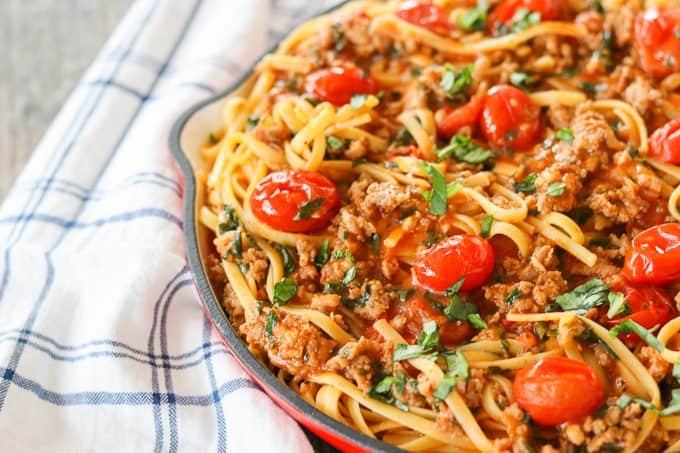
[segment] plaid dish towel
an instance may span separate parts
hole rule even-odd
[[[301,0],[138,0],[75,90],[46,135],[0,210],[0,452],[154,451],[309,452],[313,450],[299,426],[256,387],[225,348],[205,316],[186,264],[181,213],[181,190],[167,145],[169,130],[179,114],[195,102],[227,87],[268,45],[281,38],[292,25],[332,2]]]

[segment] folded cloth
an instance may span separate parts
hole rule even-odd
[[[312,448],[300,428],[253,383],[224,346],[204,314],[186,264],[182,226],[182,191],[167,144],[169,130],[179,114],[193,103],[227,87],[268,45],[281,38],[290,26],[332,2],[303,0],[141,0],[136,2],[53,123],[0,210],[0,451],[6,452],[151,451],[312,452]]]

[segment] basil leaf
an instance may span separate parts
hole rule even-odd
[[[465,276],[462,276],[459,280],[455,282],[452,286],[446,289],[446,295],[451,297],[457,295],[459,292],[465,280]]]
[[[487,14],[489,7],[488,3],[485,1],[479,1],[476,8],[472,8],[465,11],[458,20],[458,24],[463,30],[485,31],[487,27]]]
[[[299,221],[305,219],[310,219],[315,212],[320,208],[325,200],[325,198],[321,197],[319,198],[313,199],[304,203],[299,206],[298,211],[296,215],[293,219],[295,221]]]
[[[278,319],[277,313],[272,310],[270,310],[267,314],[266,321],[265,330],[265,334],[268,338],[269,337],[273,335],[273,328]]]
[[[446,213],[447,209],[447,184],[444,175],[431,165],[423,163],[422,166],[424,172],[430,177],[432,186],[431,196],[429,202],[429,212],[435,215],[442,215]]]
[[[622,316],[631,313],[631,310],[623,294],[619,292],[610,292],[608,295],[609,308],[606,316],[610,319],[614,318],[618,316]]]
[[[440,83],[440,88],[447,94],[449,98],[453,98],[458,94],[470,87],[473,81],[471,73],[472,67],[471,65],[466,66],[457,72],[451,65],[447,64],[444,69]]]
[[[226,222],[218,224],[218,233],[221,234],[225,233],[226,231],[230,231],[236,229],[241,224],[240,220],[237,215],[235,209],[229,205],[225,204],[223,208],[224,212],[226,216]]]
[[[546,191],[546,194],[552,197],[558,197],[563,195],[565,191],[566,185],[565,183],[560,181],[561,182],[554,182],[550,183]]]
[[[326,142],[328,146],[334,150],[337,150],[341,148],[345,145],[345,141],[332,135],[330,135],[326,137]]]
[[[241,232],[237,229],[234,233],[232,244],[232,250],[234,255],[239,258],[242,258],[242,239]]]
[[[281,280],[274,285],[273,303],[277,305],[284,305],[288,303],[295,295],[297,293],[298,287],[295,281],[291,279],[286,277]]]
[[[452,156],[459,161],[472,164],[478,164],[483,163],[494,156],[494,152],[474,144],[468,136],[458,134],[453,136],[448,146],[445,147],[438,151],[438,159],[443,160]]]
[[[494,217],[490,215],[487,215],[483,220],[481,227],[480,236],[484,238],[490,237],[489,236],[492,224],[494,220]]]
[[[456,378],[452,376],[445,375],[441,380],[439,384],[432,394],[433,397],[438,400],[444,400],[451,392],[455,388],[456,384]]]
[[[406,301],[410,296],[416,292],[415,289],[404,289],[396,287],[390,287],[387,291],[395,292],[400,302],[406,302]]]
[[[375,252],[375,253],[379,254],[380,252],[381,246],[381,242],[380,237],[378,233],[373,233],[370,238],[370,242],[371,246]]]
[[[282,257],[284,267],[284,271],[286,276],[294,272],[296,267],[296,263],[294,258],[292,254],[287,247],[281,244],[275,243],[274,247],[278,250]]]
[[[512,32],[517,33],[525,30],[531,26],[538,24],[541,20],[541,16],[539,12],[535,12],[525,8],[519,8],[516,12],[513,18],[511,23],[510,28]]]
[[[434,321],[428,321],[423,324],[423,329],[418,339],[418,344],[422,346],[427,349],[431,349],[439,344],[439,331],[437,323]]]
[[[394,387],[398,394],[402,394],[405,386],[405,377],[403,373],[401,373],[397,376],[390,375],[386,376],[380,381],[375,385],[371,391],[380,394],[386,394],[390,392],[392,386],[396,386]]]
[[[258,124],[260,120],[260,116],[252,115],[247,118],[247,130],[249,131],[255,128]]]
[[[674,414],[680,412],[680,389],[675,388],[671,392],[671,400],[666,408],[660,411],[660,414],[662,417]]]
[[[532,193],[536,191],[536,187],[534,183],[538,176],[536,173],[532,173],[527,175],[525,179],[520,182],[516,182],[514,185],[514,191],[517,193]]]
[[[557,141],[565,142],[571,144],[573,143],[574,137],[573,130],[570,128],[562,128],[555,133],[554,138]]]
[[[624,393],[617,399],[616,404],[620,409],[624,409],[632,402],[638,403],[642,407],[646,409],[657,410],[657,408],[650,402],[640,398],[631,396],[625,393]]]
[[[457,350],[452,353],[448,353],[448,352],[444,354],[446,360],[447,366],[448,374],[460,377],[466,381],[469,377],[469,364],[462,351]]]
[[[355,94],[351,96],[350,104],[352,108],[356,110],[359,109],[365,105],[368,98],[368,94]]]
[[[461,300],[459,296],[454,295],[451,300],[449,304],[445,307],[443,311],[444,313],[450,321],[458,320],[461,321],[467,321],[470,315],[478,313],[478,307],[474,304]]]
[[[328,239],[325,239],[319,249],[315,258],[314,263],[319,270],[329,261],[330,257],[330,243]]]
[[[626,319],[614,327],[609,331],[611,336],[615,337],[620,334],[632,333],[636,334],[650,346],[660,352],[664,350],[664,346],[651,331],[652,330],[656,329],[657,326],[650,330],[647,329],[642,326],[631,319]]]
[[[353,281],[356,276],[357,271],[356,266],[351,266],[345,273],[343,277],[342,282],[346,285]]]
[[[513,290],[506,296],[504,300],[506,304],[513,304],[517,298],[521,297],[524,294],[518,289],[520,288],[513,288]]]
[[[484,329],[488,326],[486,324],[479,313],[468,314],[467,320],[474,328],[479,330]]]
[[[416,345],[404,344],[399,344],[395,346],[393,357],[393,360],[396,362],[410,359],[419,357],[436,359],[436,354],[432,357],[427,356],[428,351],[421,345],[415,344]]]
[[[423,324],[423,330],[418,339],[418,343],[414,345],[403,344],[399,344],[395,346],[393,358],[394,361],[398,361],[407,360],[413,358],[426,356],[432,349],[439,345],[439,331],[436,322],[432,321],[429,321]],[[425,358],[431,359],[435,359],[438,354],[434,353]]]
[[[564,310],[569,311],[576,311],[581,314],[583,314],[593,307],[600,306],[608,302],[609,287],[598,279],[593,279],[577,287],[570,292],[557,296],[556,301],[559,306]]]
[[[516,71],[510,74],[510,83],[516,87],[521,89],[526,90],[530,89],[533,84],[535,83],[535,79],[525,72]]]
[[[392,140],[392,144],[399,146],[411,144],[414,140],[412,136],[408,130],[403,127]]]

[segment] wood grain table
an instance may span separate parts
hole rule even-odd
[[[133,0],[0,0],[0,54],[2,58],[0,65],[0,204],[4,198],[38,142],[65,100],[125,13]],[[316,452],[331,453],[337,451],[309,433]]]

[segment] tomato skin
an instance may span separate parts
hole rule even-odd
[[[638,14],[635,21],[634,32],[634,44],[639,57],[639,63],[643,70],[656,77],[664,77],[680,69],[680,40],[676,35],[676,31],[680,25],[680,7],[655,7]]]
[[[527,149],[534,145],[537,141],[540,128],[540,107],[531,100],[526,93],[512,86],[506,85],[494,86],[487,94],[482,111],[481,126],[484,135],[491,146],[497,149],[509,148],[516,149]]]
[[[518,405],[528,413],[534,421],[543,426],[556,426],[569,421],[575,421],[587,416],[600,407],[604,401],[604,389],[601,381],[592,368],[584,362],[560,356],[550,356],[523,368],[516,374],[513,386],[514,397]]]
[[[348,104],[353,94],[376,94],[379,90],[378,82],[368,76],[364,77],[359,69],[355,67],[340,67],[325,68],[314,72],[306,77],[305,86],[306,91],[322,101],[326,101],[338,106]]]
[[[628,280],[637,284],[649,284],[662,285],[680,281],[680,223],[667,223],[648,228],[634,237],[626,255],[623,272]]]
[[[400,332],[409,343],[415,343],[422,330],[423,324],[428,321],[435,321],[439,326],[440,344],[452,346],[457,344],[464,340],[473,336],[475,331],[468,322],[458,321],[449,321],[447,317],[438,311],[429,304],[421,294],[417,293],[408,298],[406,302],[396,307],[394,316],[401,315],[405,317],[406,321],[400,329]]]
[[[269,174],[257,184],[250,198],[251,209],[257,219],[278,230],[287,232],[300,233],[316,231],[326,226],[337,212],[340,205],[340,196],[333,182],[321,174],[312,172],[296,170],[285,170]],[[309,219],[294,220],[301,205],[319,198],[324,199],[319,209],[312,213]]]
[[[649,140],[652,154],[664,162],[676,165],[680,165],[680,119],[676,119],[668,122],[663,126],[654,131]],[[677,44],[680,46],[680,39]]]
[[[481,115],[483,104],[483,96],[473,96],[466,104],[454,109],[446,108],[444,115],[441,120],[437,125],[438,134],[443,137],[448,139],[458,132],[462,128],[466,126],[472,126],[476,125]]]
[[[445,12],[436,5],[422,1],[406,1],[394,14],[401,19],[413,24],[427,29],[437,34],[444,35],[448,35],[451,30],[451,25]]]
[[[540,13],[542,22],[557,19],[560,14],[560,5],[558,1],[554,0],[504,0],[490,12],[488,19],[488,29],[491,34],[497,29],[500,24],[506,25],[510,25],[518,9],[527,9],[531,11]]]
[[[614,285],[612,289],[623,294],[631,310],[631,314],[613,319],[606,319],[605,324],[612,327],[628,319],[630,319],[634,321],[647,329],[656,327],[661,328],[675,316],[676,311],[669,297],[662,289],[652,286],[637,286],[624,282]],[[637,334],[630,333],[619,335],[619,338],[630,347],[633,347],[642,341]]]
[[[486,239],[476,235],[466,234],[452,236],[436,245],[418,254],[412,267],[412,279],[414,284],[432,292],[442,293],[464,276],[465,280],[461,287],[461,291],[470,291],[483,285],[490,277],[494,269],[495,257],[494,249]]]

